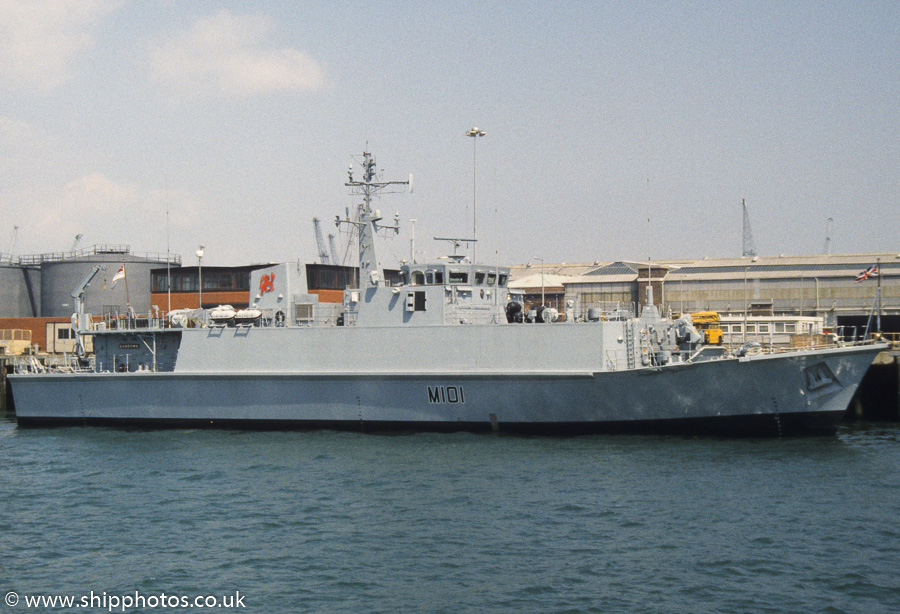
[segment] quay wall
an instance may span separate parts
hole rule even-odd
[[[845,419],[850,420],[881,421],[900,422],[900,350],[895,349],[878,355],[862,381],[848,408]]]
[[[6,377],[8,366],[8,360],[6,357],[0,356],[0,414],[7,412],[12,411],[12,407],[8,407],[7,399],[11,397]]]

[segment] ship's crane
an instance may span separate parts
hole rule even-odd
[[[90,316],[84,313],[84,305],[83,298],[86,290],[95,276],[106,267],[97,264],[82,280],[71,293],[71,297],[75,300],[75,311],[72,316],[72,328],[75,335],[76,343],[76,353],[79,358],[85,357],[85,349],[83,344],[82,333],[89,330],[90,322]]]
[[[330,264],[329,258],[329,254],[326,248],[321,229],[319,218],[315,217],[313,219],[314,227],[318,250],[319,259],[321,264]]]

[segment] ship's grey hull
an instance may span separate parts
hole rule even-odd
[[[360,431],[453,430],[539,433],[653,432],[740,435],[780,435],[833,433],[856,388],[878,349],[863,347],[751,357],[611,372],[552,371],[356,373],[214,373],[171,372],[10,375],[16,414],[20,424],[128,424],[165,427],[182,426],[257,428],[329,428]]]

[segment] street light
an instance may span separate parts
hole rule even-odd
[[[545,298],[544,272],[545,267],[544,266],[544,259],[537,257],[532,258],[541,262],[541,307],[544,308]]]
[[[198,251],[197,249],[195,253],[198,259],[198,277],[199,299],[199,308],[203,309],[202,308],[202,259],[204,255],[204,246],[200,245]]]
[[[476,127],[464,133],[469,137],[473,138],[473,239],[477,240],[477,147],[476,145],[478,137],[484,137],[486,132]],[[476,252],[477,242],[473,244],[473,256],[472,261],[477,263]]]

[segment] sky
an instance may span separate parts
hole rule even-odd
[[[39,0],[1,0],[0,5],[0,253],[29,254],[69,251],[81,233],[80,248],[98,244],[128,244],[134,253],[177,253],[193,265],[197,246],[204,245],[204,266],[317,259],[312,217],[319,217],[344,254],[348,236],[334,227],[333,218],[358,202],[346,189],[347,169],[365,150],[373,153],[386,181],[413,178],[413,192],[381,196],[376,204],[390,220],[398,211],[402,229],[381,245],[386,267],[415,253],[418,261],[447,254],[451,246],[432,237],[478,237],[477,257],[489,263],[580,262],[741,256],[743,235],[741,202],[746,201],[759,255],[823,254],[829,217],[833,253],[900,252],[900,2],[609,2],[599,1],[363,2]],[[487,134],[475,140],[464,133],[476,125]]]

